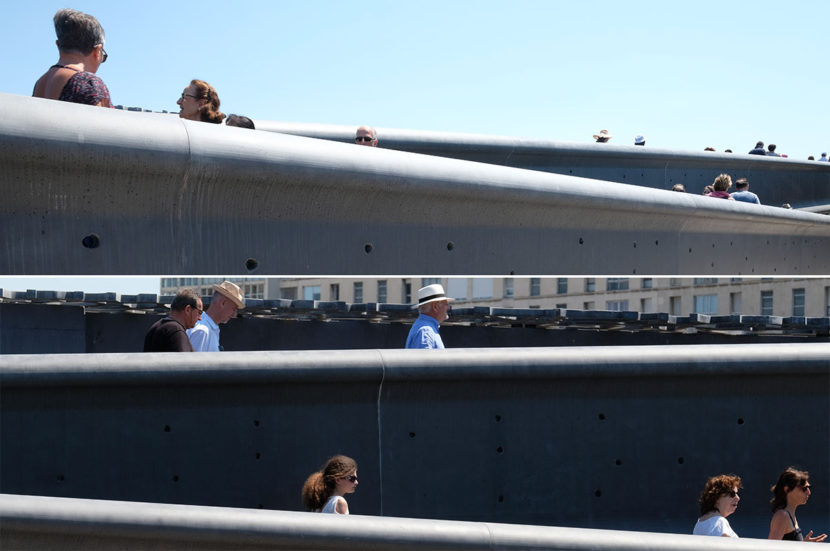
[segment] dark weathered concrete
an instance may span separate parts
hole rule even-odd
[[[830,461],[826,446],[830,432],[830,344],[740,345],[542,348],[529,349],[363,350],[197,354],[0,355],[0,492],[9,493],[271,509],[300,509],[299,490],[306,476],[335,452],[357,458],[361,487],[348,501],[353,512],[376,515],[662,531],[689,533],[694,522],[698,492],[709,475],[733,471],[744,478],[741,508],[729,521],[741,536],[763,537],[769,520],[769,488],[784,465],[797,464],[813,472],[813,497],[798,513],[803,528],[825,530],[830,511]]]

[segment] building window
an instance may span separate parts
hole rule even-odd
[[[718,308],[718,297],[715,293],[710,295],[694,295],[694,313],[707,314],[717,314]]]
[[[529,296],[540,296],[540,278],[536,277],[530,279],[530,287]]]
[[[593,301],[588,301],[583,303],[583,310],[594,310],[595,308],[595,302]]]
[[[447,283],[447,295],[458,300],[467,300],[467,278],[448,278]]]
[[[680,278],[670,278],[669,282],[669,286],[672,287],[679,287],[683,284]]]
[[[283,299],[292,300],[296,300],[297,294],[297,287],[286,287],[280,289],[281,297]]]
[[[713,285],[718,283],[718,278],[694,278],[693,283],[696,286]]]
[[[339,292],[340,288],[339,284],[330,284],[329,300],[332,301],[338,301],[340,300],[340,296]]]
[[[805,316],[805,288],[796,288],[792,290],[793,302],[793,316]]]
[[[382,303],[387,303],[387,280],[377,280],[377,302]]]
[[[321,294],[321,286],[303,286],[303,300],[320,300]]]
[[[488,299],[493,298],[493,282],[492,278],[473,278],[473,299]]]
[[[557,294],[567,294],[568,290],[568,278],[557,278]]]
[[[567,303],[557,303],[555,306],[555,308],[563,309],[567,309]]]
[[[824,315],[826,316],[830,316],[830,286],[826,287],[825,286],[824,299]]]
[[[773,292],[771,289],[766,291],[761,291],[761,315],[769,316],[773,315]]]
[[[512,298],[514,295],[514,278],[503,278],[503,298]]]
[[[629,282],[628,278],[607,278],[607,291],[614,291],[629,290]]]
[[[742,292],[735,292],[730,294],[730,314],[742,314]]]
[[[412,304],[412,293],[411,295],[412,286],[411,282],[405,279],[402,282],[402,304]]]
[[[353,303],[363,303],[363,282],[353,282]]]
[[[640,312],[645,313],[649,313],[653,312],[653,298],[642,298],[640,301]]]
[[[743,278],[739,277],[733,277],[731,278],[730,279],[730,283],[736,284],[737,283],[741,283],[743,280]]]
[[[595,278],[586,278],[585,281],[585,292],[595,292],[596,288]]]
[[[670,315],[678,316],[682,316],[682,296],[674,296],[670,298]]]
[[[651,278],[643,278],[641,281],[641,288],[644,289],[652,289],[653,287],[653,279]]]
[[[628,300],[614,300],[610,301],[606,301],[606,310],[613,311],[628,311]]]
[[[421,283],[421,287],[425,287],[429,285],[436,284],[440,284],[441,282],[441,278],[422,278]]]

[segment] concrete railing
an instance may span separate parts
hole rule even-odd
[[[352,512],[364,514],[689,533],[695,515],[698,494],[708,476],[732,471],[744,478],[741,509],[730,521],[741,536],[765,537],[769,521],[769,488],[782,468],[793,463],[815,473],[813,497],[798,515],[802,528],[826,532],[830,511],[827,444],[830,433],[830,355],[830,344],[781,344],[414,350],[364,350],[174,354],[0,355],[0,493],[290,510],[300,508],[299,492],[305,478],[335,452],[353,456],[359,464],[360,488],[348,498]],[[786,442],[770,439],[770,434],[784,434]]]
[[[333,142],[180,120],[170,115],[126,112],[0,93],[0,231],[0,274],[247,274],[521,274],[830,274],[830,220],[827,216],[569,176]]]
[[[380,128],[379,132],[382,148],[562,174],[648,187],[661,190],[670,190],[674,184],[683,183],[688,193],[697,194],[720,173],[729,173],[733,179],[748,178],[751,190],[760,196],[763,204],[774,206],[790,203],[794,207],[823,212],[830,208],[830,164],[800,159],[746,155],[743,150],[732,154],[716,152],[675,150],[651,146],[641,147],[619,143],[581,143],[499,136],[400,129]],[[355,128],[341,125],[256,121],[257,129],[348,143],[353,143]]]
[[[674,534],[583,529],[573,528],[382,517],[325,515],[321,514],[62,498],[0,494],[0,547],[7,550],[73,550],[77,549],[114,550],[293,550],[391,551],[414,550],[485,550],[636,551],[649,550],[700,551],[712,549],[780,550],[794,548],[794,543],[747,539],[732,539]]]

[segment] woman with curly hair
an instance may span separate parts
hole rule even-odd
[[[323,469],[314,473],[307,478],[302,490],[302,500],[305,507],[308,511],[327,513],[349,514],[348,504],[343,496],[348,493],[353,493],[358,486],[356,461],[346,456],[336,455],[328,460]]]
[[[214,88],[209,84],[195,78],[183,91],[177,102],[180,108],[179,117],[184,119],[219,124],[225,119],[225,115],[219,111],[220,101],[218,94]]]
[[[798,506],[806,504],[811,494],[811,486],[809,482],[809,472],[797,470],[793,467],[787,467],[780,475],[777,483],[770,488],[774,496],[771,501],[773,516],[770,523],[770,530],[768,539],[783,540],[821,542],[828,538],[826,533],[816,537],[812,537],[812,530],[804,537],[795,516],[795,511]]]
[[[718,475],[708,480],[699,498],[700,515],[693,531],[693,535],[703,535],[739,538],[737,534],[732,530],[726,518],[736,511],[740,499],[739,492],[742,486],[740,477],[733,475]]]

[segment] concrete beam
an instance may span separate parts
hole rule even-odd
[[[67,550],[72,549],[121,550],[324,550],[358,551],[371,550],[488,550],[629,551],[655,550],[698,551],[713,549],[781,550],[788,547],[786,543],[746,539],[733,539],[671,534],[570,528],[350,515],[346,516],[307,513],[95,500],[0,494],[0,544],[4,549],[27,550]]]
[[[0,193],[5,199],[0,205],[0,273],[9,274],[280,274],[561,274],[830,274],[830,218],[822,215],[733,202],[590,179],[485,164],[186,121],[170,115],[126,112],[0,93]]]

